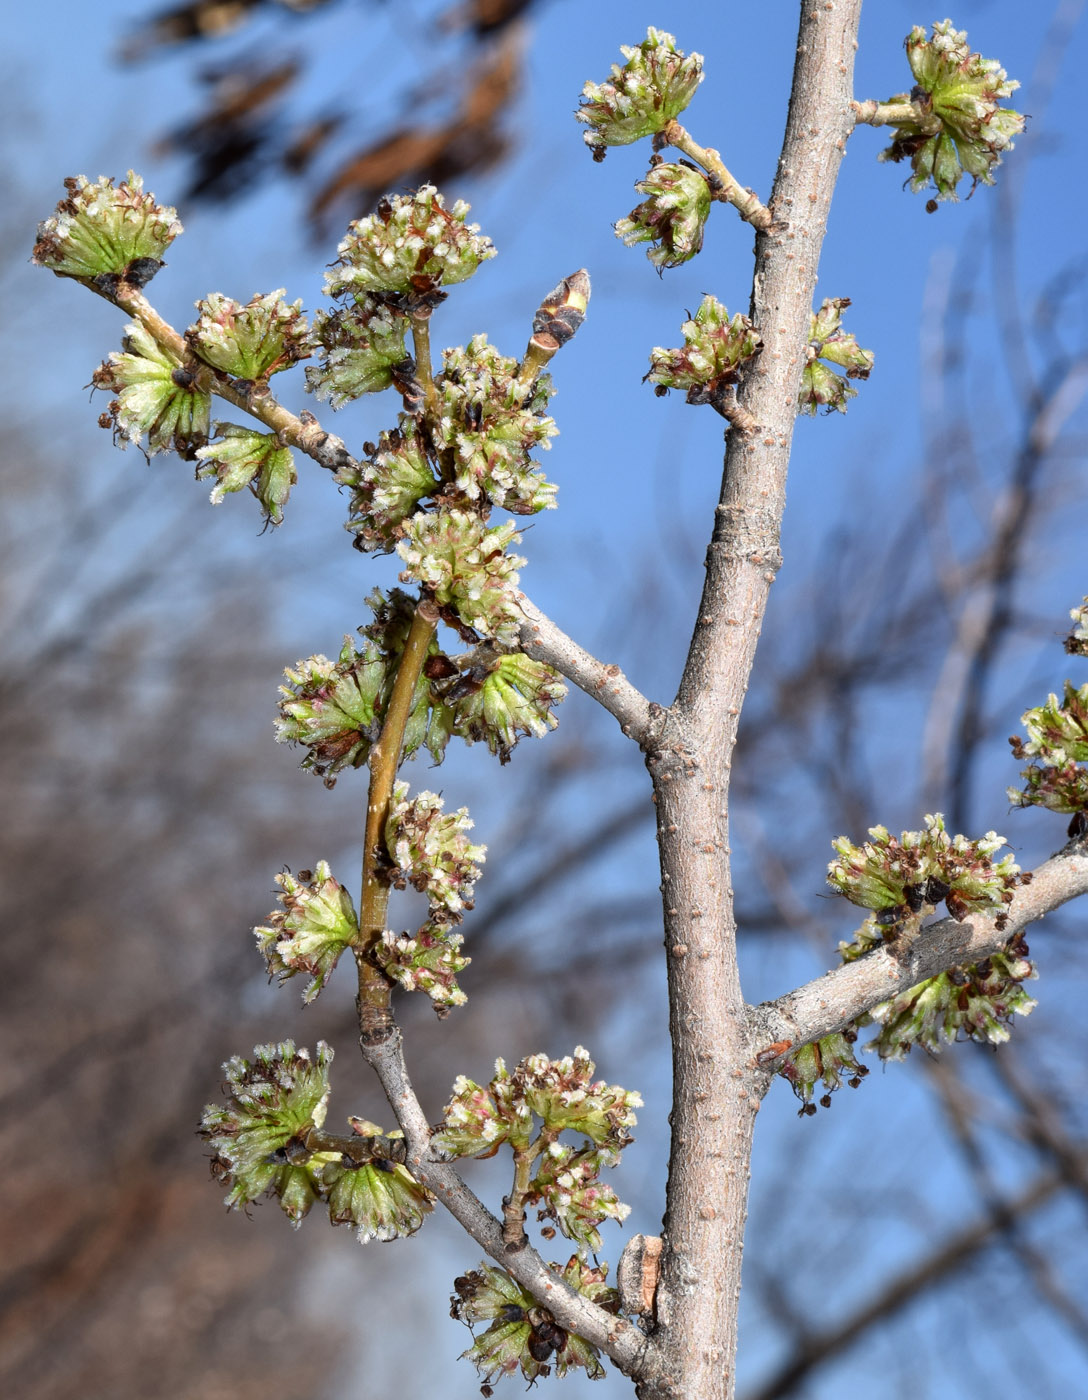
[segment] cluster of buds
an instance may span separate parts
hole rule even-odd
[[[303,994],[304,1004],[313,1001],[327,983],[343,950],[359,941],[358,921],[350,894],[333,878],[328,864],[321,860],[312,872],[304,870],[295,875],[286,870],[276,877],[282,908],[270,915],[268,925],[255,928],[254,933],[270,974],[282,982],[299,973],[307,974],[311,979]]]
[[[288,369],[312,353],[308,324],[302,313],[302,300],[289,303],[284,300],[285,289],[280,288],[264,296],[256,295],[245,305],[216,292],[197,304],[198,320],[185,332],[185,338],[199,358],[222,372],[246,382],[267,381],[271,375]]]
[[[817,1112],[813,1097],[816,1085],[821,1084],[824,1090],[819,1102],[825,1108],[831,1107],[831,1093],[842,1087],[844,1080],[853,1088],[857,1088],[870,1070],[858,1063],[853,1048],[857,1038],[857,1031],[851,1028],[831,1034],[804,1046],[787,1058],[779,1072],[787,1081],[801,1102],[800,1115],[813,1115]]]
[[[415,1233],[432,1207],[431,1196],[396,1158],[405,1155],[395,1133],[384,1137],[375,1125],[352,1120],[353,1129],[362,1139],[346,1153],[327,1145],[320,1132],[326,1118],[332,1048],[318,1041],[316,1064],[306,1050],[289,1041],[256,1047],[251,1062],[236,1056],[223,1065],[228,1102],[205,1107],[200,1132],[213,1151],[212,1172],[230,1190],[225,1203],[232,1208],[244,1208],[264,1194],[275,1196],[292,1224],[297,1227],[317,1202],[327,1203],[332,1224],[353,1223],[360,1240],[387,1240]]]
[[[630,1213],[630,1206],[620,1201],[612,1187],[600,1181],[601,1168],[616,1166],[619,1154],[606,1148],[585,1144],[579,1149],[570,1144],[551,1141],[541,1155],[540,1164],[525,1196],[525,1205],[538,1206],[538,1220],[550,1219],[555,1222],[563,1236],[575,1242],[581,1252],[598,1252],[603,1244],[598,1227],[606,1218],[622,1223]]]
[[[943,1045],[963,1039],[993,1045],[1008,1041],[1011,1016],[1029,1014],[1036,1004],[1021,984],[1037,976],[1022,935],[1017,933],[1001,951],[976,964],[952,968],[871,1009],[871,1018],[880,1024],[880,1032],[867,1048],[875,1049],[882,1060],[902,1060],[916,1043],[933,1054]]]
[[[352,304],[331,313],[317,312],[314,317],[313,337],[321,356],[319,364],[306,369],[307,388],[320,399],[328,400],[335,410],[362,396],[392,387],[409,369],[414,376],[415,366],[405,347],[405,338],[409,323],[407,316],[373,296],[363,295]]]
[[[121,352],[113,352],[95,371],[92,378],[93,387],[115,395],[99,422],[104,427],[111,427],[122,445],[128,440],[139,445],[144,438],[148,455],[173,450],[190,460],[209,437],[211,396],[199,365],[183,362],[162,347],[142,325],[133,324],[126,327]]]
[[[597,1349],[583,1338],[560,1327],[552,1316],[501,1267],[485,1264],[455,1280],[450,1314],[470,1327],[483,1322],[490,1324],[463,1355],[476,1366],[486,1384],[519,1371],[530,1384],[553,1372],[560,1378],[576,1368],[585,1368],[589,1379],[599,1379],[605,1374]],[[590,1266],[575,1254],[558,1273],[574,1289],[610,1313],[619,1311],[619,1294],[606,1284],[608,1264]]]
[[[615,233],[629,246],[649,241],[648,258],[660,270],[676,267],[696,256],[701,250],[712,201],[707,179],[696,167],[685,161],[666,163],[657,158],[646,177],[636,184],[636,190],[648,197],[625,218],[615,224]]]
[[[215,424],[216,440],[196,450],[195,456],[199,463],[197,478],[208,478],[216,481],[210,495],[211,504],[221,504],[226,495],[248,488],[260,503],[267,523],[274,526],[282,523],[284,507],[297,478],[293,455],[275,434],[264,433],[228,422]]]
[[[412,516],[396,549],[405,565],[404,577],[422,584],[440,607],[451,607],[464,625],[509,646],[516,645],[521,618],[515,595],[519,577],[518,570],[526,562],[521,556],[505,553],[508,545],[521,543],[513,521],[489,528],[480,517],[460,508]]]
[[[1066,653],[1083,656],[1088,656],[1088,596],[1081,605],[1070,610],[1070,616],[1074,625],[1073,630],[1065,642]]]
[[[998,104],[1020,85],[1010,79],[997,61],[984,59],[968,47],[966,32],[955,30],[950,19],[934,24],[930,38],[922,26],[914,27],[904,43],[915,82],[912,92],[891,98],[891,103],[910,103],[911,114],[891,120],[897,134],[880,158],[887,161],[909,160],[912,168],[911,189],[919,193],[932,182],[938,200],[955,199],[958,182],[966,173],[974,183],[994,184],[993,170],[1024,128],[1024,116]]]
[[[490,648],[478,648],[467,667],[456,673],[452,682],[438,688],[451,711],[454,732],[468,743],[482,742],[506,764],[521,735],[541,737],[559,723],[551,710],[565,697],[567,687],[554,669],[519,652],[502,653]]]
[[[1011,852],[995,863],[993,857],[1006,841],[994,831],[975,841],[960,835],[948,836],[941,814],[925,816],[925,831],[904,831],[898,840],[880,825],[869,829],[870,840],[857,847],[844,836],[832,842],[838,858],[829,864],[827,882],[854,905],[875,911],[874,922],[889,936],[894,936],[907,920],[918,919],[944,901],[951,916],[960,920],[972,912],[997,910],[996,926],[1001,929],[1008,922],[1004,907],[1011,902],[1016,885],[1030,881],[1030,874],[1021,874]]]
[[[182,230],[174,208],[158,205],[152,195],[143,193],[143,180],[130,170],[127,179],[115,187],[113,179],[103,176],[93,183],[83,176],[65,179],[67,197],[59,202],[54,215],[40,223],[32,261],[60,275],[92,279],[100,290],[112,294],[121,283],[136,289],[144,288],[163,265],[163,254]]]
[[[366,444],[368,457],[358,465],[341,469],[336,478],[339,484],[350,486],[352,493],[347,529],[354,535],[354,544],[361,550],[391,550],[403,533],[402,525],[416,510],[423,499],[436,493],[439,488],[427,455],[425,444],[414,419],[403,414],[398,428],[381,434],[378,444]]]
[[[684,322],[681,328],[685,345],[676,349],[653,348],[651,355],[651,367],[646,378],[655,384],[657,395],[665,395],[669,389],[685,390],[687,403],[718,405],[723,395],[730,393],[739,379],[739,367],[761,350],[762,343],[750,320],[739,312],[730,319],[726,308],[710,294],[704,297],[694,317]]]
[[[1088,834],[1088,683],[1078,689],[1067,680],[1062,701],[1052,693],[1044,705],[1029,710],[1021,716],[1029,734],[1026,742],[1019,734],[1010,738],[1014,757],[1032,761],[1021,775],[1026,785],[1023,790],[1008,788],[1009,799],[1016,806],[1042,806],[1056,812],[1071,814],[1069,834],[1072,838]]]
[[[613,63],[609,79],[602,83],[586,82],[576,117],[589,128],[583,138],[596,160],[603,160],[607,147],[630,144],[644,137],[658,134],[687,107],[703,79],[702,56],[696,53],[686,55],[677,49],[673,35],[650,27],[645,40],[638,47],[620,46],[626,62],[623,67]]]
[[[798,410],[814,416],[820,407],[845,413],[847,401],[857,394],[849,380],[867,379],[873,367],[875,357],[872,352],[859,347],[854,336],[843,331],[841,325],[842,312],[851,304],[849,298],[828,298],[823,301],[818,311],[812,314],[806,364],[803,371],[798,400]],[[845,376],[832,369],[833,365],[845,370]]]
[[[365,640],[362,652],[357,650],[351,638],[347,637],[335,663],[321,654],[299,661],[295,667],[284,669],[288,684],[280,687],[279,717],[276,722],[276,737],[279,742],[303,744],[308,750],[300,765],[323,777],[328,786],[335,784],[335,776],[342,768],[362,766],[380,731],[380,714],[391,684],[386,658],[373,641]]]
[[[494,257],[496,251],[489,238],[479,233],[479,226],[465,221],[470,206],[459,199],[449,210],[434,186],[425,185],[409,196],[383,197],[373,214],[352,222],[338,249],[338,259],[325,277],[325,292],[329,297],[370,295],[402,311],[431,306],[441,299],[441,288],[465,281],[474,274],[481,262]]]

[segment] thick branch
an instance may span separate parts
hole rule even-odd
[[[518,594],[518,602],[525,619],[520,630],[520,643],[526,654],[550,665],[597,701],[619,721],[624,734],[636,741],[644,749],[650,748],[660,734],[662,713],[659,707],[648,701],[627,679],[618,665],[602,663],[575,642],[547,617],[523,594]]]
[[[977,914],[960,921],[949,917],[883,946],[849,964],[845,964],[781,998],[755,1007],[750,1013],[753,1050],[757,1055],[773,1044],[783,1044],[783,1054],[763,1062],[766,1069],[773,1070],[786,1052],[845,1026],[878,1004],[952,967],[977,962],[999,950],[1016,933],[1073,898],[1088,893],[1088,850],[1083,843],[1070,845],[1035,870],[1031,884],[1020,888],[1008,908],[1009,925],[999,932],[991,916]]]

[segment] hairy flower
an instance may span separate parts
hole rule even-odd
[[[1083,604],[1070,610],[1070,615],[1075,627],[1065,643],[1065,650],[1070,654],[1088,656],[1088,596],[1086,596]]]
[[[205,1106],[200,1132],[213,1150],[212,1171],[230,1190],[225,1203],[232,1208],[241,1208],[267,1192],[280,1197],[282,1208],[297,1227],[319,1193],[313,1174],[312,1154],[303,1146],[307,1133],[324,1123],[329,1092],[329,1069],[334,1051],[323,1042],[318,1041],[316,1064],[307,1052],[290,1041],[257,1046],[251,1062],[236,1055],[223,1066],[228,1103]]]
[[[338,260],[326,276],[325,293],[333,297],[348,293],[401,293],[403,310],[419,299],[422,303],[440,288],[461,282],[472,276],[481,262],[495,256],[495,248],[488,237],[479,234],[479,226],[465,222],[470,206],[460,199],[449,210],[433,185],[424,185],[412,195],[384,197],[373,214],[352,222],[338,249]]]
[[[279,718],[276,723],[276,740],[282,743],[300,743],[309,750],[301,765],[332,782],[343,767],[360,767],[367,759],[371,746],[380,732],[380,714],[384,697],[391,684],[387,659],[377,644],[368,639],[359,652],[347,636],[336,663],[321,655],[310,657],[285,670],[288,685],[280,687]]]
[[[306,369],[307,389],[321,399],[327,399],[335,410],[363,395],[386,389],[394,383],[394,369],[409,360],[404,338],[409,324],[407,317],[370,296],[361,296],[354,303],[331,313],[317,312],[314,316],[313,338],[321,349],[321,364]]]
[[[940,200],[957,199],[956,187],[965,173],[976,183],[994,184],[993,170],[1024,128],[1024,116],[999,104],[999,99],[1009,96],[1020,84],[1010,80],[996,60],[987,60],[970,50],[965,31],[956,31],[949,19],[935,24],[929,39],[924,28],[917,25],[906,38],[906,52],[917,85],[911,93],[892,98],[892,102],[912,102],[918,114],[894,124],[897,133],[880,158],[887,161],[909,160],[912,168],[911,189],[918,193],[932,181]]]
[[[554,1318],[501,1267],[486,1264],[455,1280],[450,1314],[470,1326],[489,1321],[490,1326],[463,1355],[475,1365],[486,1383],[518,1371],[531,1383],[554,1372],[560,1378],[579,1366],[585,1368],[590,1379],[600,1379],[604,1374],[597,1349],[582,1338],[556,1325]],[[560,1272],[569,1285],[610,1312],[619,1311],[618,1293],[606,1285],[607,1263],[592,1268],[575,1255]]]
[[[320,861],[313,872],[301,871],[296,876],[287,870],[276,876],[282,908],[270,915],[269,924],[254,929],[260,950],[265,959],[270,976],[277,975],[282,982],[299,973],[307,974],[312,978],[303,995],[304,1004],[313,1001],[327,983],[344,948],[357,942],[359,937],[358,923],[350,893],[333,878],[328,863]]]
[[[932,1053],[938,1052],[942,1043],[969,1039],[981,1044],[999,1044],[1009,1039],[1009,1023],[1013,1015],[1028,1015],[1036,1004],[1020,984],[1037,976],[1022,935],[1017,934],[1003,950],[977,964],[950,969],[873,1008],[869,1015],[882,1026],[879,1034],[871,1044],[882,1059],[902,1059],[916,1043]]]
[[[162,349],[142,325],[132,324],[126,327],[122,352],[112,352],[93,374],[94,387],[117,395],[109,406],[109,416],[121,438],[136,443],[146,437],[148,454],[175,450],[188,458],[208,440],[211,396],[199,385],[199,374]]]
[[[246,305],[215,292],[196,304],[199,319],[186,330],[186,339],[200,358],[223,372],[247,381],[266,380],[273,374],[289,369],[298,361],[311,355],[307,321],[302,313],[302,301],[285,302],[285,289],[281,288],[262,296],[256,294]]]
[[[425,790],[409,798],[409,784],[399,781],[394,788],[385,829],[386,848],[394,865],[393,884],[399,889],[409,884],[428,897],[433,918],[459,922],[465,908],[472,908],[472,894],[487,847],[472,844],[467,833],[474,826],[465,807],[453,813],[444,813],[442,798]]]
[[[862,1078],[869,1073],[868,1068],[860,1065],[855,1057],[853,1046],[857,1038],[856,1030],[840,1031],[804,1046],[785,1060],[779,1073],[787,1080],[802,1104],[799,1114],[815,1114],[816,1106],[812,1101],[815,1086],[820,1082],[825,1090],[820,1101],[824,1107],[830,1107],[830,1093],[841,1087],[844,1079],[854,1088],[859,1086]]]
[[[213,504],[221,504],[226,495],[248,488],[261,504],[266,522],[272,525],[282,524],[284,507],[298,478],[290,448],[283,446],[275,434],[262,433],[236,424],[219,422],[215,426],[216,440],[197,450],[195,455],[199,463],[196,477],[216,480],[209,498]]]
[[[348,1224],[354,1226],[357,1237],[362,1244],[374,1239],[385,1242],[414,1234],[421,1226],[425,1217],[433,1208],[433,1198],[424,1186],[415,1179],[404,1165],[379,1156],[360,1166],[349,1166],[344,1158],[324,1166],[321,1182],[327,1191],[330,1220],[333,1225]]]
[[[452,606],[463,623],[507,645],[515,645],[521,616],[515,600],[519,568],[526,560],[505,552],[507,546],[521,542],[512,522],[489,528],[478,517],[460,509],[413,516],[397,549],[406,566],[406,575],[424,585],[440,606]]]
[[[704,175],[686,162],[653,165],[646,177],[636,184],[636,190],[649,197],[615,225],[615,233],[629,246],[644,242],[652,243],[646,255],[659,270],[679,266],[700,253],[712,201],[709,186]]]
[[[873,353],[858,346],[854,336],[843,331],[841,325],[842,312],[851,304],[848,298],[829,299],[823,301],[819,310],[812,314],[806,364],[803,371],[798,400],[799,410],[814,416],[822,405],[829,412],[835,410],[845,413],[847,401],[857,393],[848,380],[868,378],[874,363]],[[845,377],[831,369],[830,364],[846,370]]]
[[[1030,877],[1022,876],[1010,852],[995,864],[992,858],[1006,840],[992,831],[974,842],[961,835],[950,837],[939,814],[925,817],[925,831],[905,831],[897,841],[882,825],[869,829],[871,840],[858,847],[842,836],[832,843],[839,857],[828,867],[828,883],[854,904],[877,911],[877,922],[893,933],[896,926],[944,901],[952,917],[963,918],[970,912],[996,910],[999,929],[1008,921],[1003,909],[1012,899],[1015,886]]]
[[[558,433],[554,420],[543,412],[553,391],[550,375],[538,376],[527,401],[517,381],[518,361],[501,355],[482,335],[474,336],[466,346],[444,351],[444,369],[438,380],[439,411],[435,434],[437,449],[453,453],[456,486],[473,503],[485,498],[498,508],[517,514],[532,514],[555,506],[556,487],[547,481],[528,455],[535,447],[550,448],[550,438]]]
[[[483,741],[505,764],[521,735],[541,736],[558,725],[551,708],[566,696],[566,686],[554,669],[519,652],[512,652],[486,657],[459,676],[444,695],[452,710],[454,732],[469,743]]]
[[[553,1142],[542,1156],[526,1197],[526,1205],[539,1205],[538,1218],[553,1219],[564,1236],[575,1241],[582,1250],[596,1252],[601,1248],[601,1237],[597,1227],[607,1218],[622,1223],[630,1213],[630,1207],[620,1201],[610,1186],[602,1184],[599,1178],[601,1168],[615,1166],[619,1156],[615,1151],[586,1144],[579,1149],[567,1144]]]
[[[182,229],[174,208],[158,205],[151,194],[143,194],[143,180],[130,170],[126,181],[115,187],[113,178],[102,176],[94,184],[82,175],[64,180],[68,196],[59,203],[53,216],[40,223],[32,261],[62,275],[99,279],[100,285],[121,282],[138,289],[144,287],[161,267],[163,254]]]
[[[446,923],[430,922],[425,924],[413,935],[385,931],[370,950],[370,956],[389,978],[407,991],[421,991],[427,994],[441,1018],[451,1009],[465,1004],[467,997],[455,979],[472,961],[459,952],[464,940],[459,933],[451,932]]]
[[[651,355],[651,367],[646,378],[658,386],[657,393],[663,394],[669,389],[687,390],[687,402],[694,404],[713,402],[716,393],[739,380],[739,366],[759,352],[763,345],[748,318],[738,312],[730,319],[726,308],[711,295],[706,295],[693,318],[684,322],[681,328],[685,344],[677,349],[654,348]]]
[[[606,147],[630,144],[644,137],[661,131],[688,106],[703,78],[702,55],[695,53],[686,55],[677,49],[673,35],[650,27],[645,40],[637,46],[620,46],[626,62],[623,67],[613,63],[609,79],[600,84],[585,82],[576,118],[588,127],[583,138],[597,160],[603,159]]]
[[[415,422],[407,415],[402,415],[400,428],[382,433],[377,447],[367,443],[368,458],[356,468],[343,469],[337,476],[338,483],[352,487],[350,514],[345,527],[355,535],[355,544],[362,549],[391,550],[403,532],[403,523],[416,509],[421,500],[435,492],[438,486]]]

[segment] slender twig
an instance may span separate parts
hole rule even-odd
[[[416,366],[416,375],[423,389],[425,417],[432,423],[436,421],[438,414],[437,390],[434,382],[430,340],[430,309],[412,313],[410,319],[411,323]]]
[[[506,1251],[514,1253],[524,1248],[529,1242],[524,1230],[525,1202],[531,1183],[532,1166],[543,1149],[546,1135],[542,1134],[531,1144],[514,1150],[514,1179],[510,1193],[503,1200],[503,1235]]]
[[[876,126],[910,124],[919,127],[924,133],[935,134],[941,130],[940,120],[918,103],[904,101],[881,103],[874,100],[855,101],[850,104],[856,123]]]
[[[1088,846],[1071,844],[1035,870],[1031,883],[1018,889],[1012,903],[1006,907],[1008,925],[999,931],[991,915],[973,914],[962,920],[946,918],[873,950],[853,963],[845,964],[776,1000],[754,1007],[750,1014],[753,1050],[767,1070],[774,1070],[788,1051],[842,1028],[883,1000],[887,1000],[952,967],[974,963],[1000,950],[1015,934],[1075,897],[1088,893]],[[783,1048],[773,1059],[761,1054],[773,1044]]]
[[[769,230],[773,223],[773,217],[770,211],[750,189],[744,189],[725,166],[718,151],[700,146],[680,123],[674,119],[663,129],[662,136],[667,144],[681,151],[702,167],[710,177],[710,190],[713,198],[734,205],[744,220],[761,230]]]

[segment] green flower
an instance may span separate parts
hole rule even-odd
[[[1065,650],[1070,654],[1088,656],[1088,596],[1086,596],[1082,605],[1069,610],[1074,624],[1074,628],[1070,636],[1066,639]]]
[[[256,295],[245,305],[216,292],[197,303],[198,319],[186,332],[186,339],[201,359],[223,372],[247,381],[266,380],[273,374],[290,368],[298,361],[311,355],[307,321],[302,314],[302,302],[287,303],[284,299],[285,289],[280,288],[264,296]]]
[[[687,56],[677,49],[673,35],[649,27],[645,41],[635,47],[621,46],[621,52],[627,61],[622,68],[613,63],[609,79],[600,84],[589,82],[585,84],[576,118],[588,126],[583,138],[597,160],[604,159],[605,147],[630,144],[646,136],[660,132],[687,107],[703,79],[702,56],[696,53]]]
[[[476,1366],[485,1383],[519,1371],[530,1384],[554,1371],[559,1378],[579,1367],[585,1368],[589,1379],[599,1379],[605,1374],[596,1348],[582,1338],[558,1326],[550,1312],[541,1306],[503,1269],[485,1264],[455,1281],[450,1313],[470,1327],[479,1322],[491,1324],[463,1355]],[[575,1255],[560,1272],[569,1285],[611,1313],[619,1310],[618,1293],[606,1285],[607,1263],[592,1268]]]
[[[911,190],[918,193],[932,181],[939,200],[957,199],[956,187],[965,173],[976,183],[994,184],[993,170],[1024,128],[1024,116],[998,104],[1018,87],[995,60],[985,60],[968,48],[966,31],[956,31],[949,19],[934,25],[929,39],[923,27],[915,26],[905,40],[908,59],[917,84],[912,92],[891,100],[913,103],[919,115],[893,124],[897,130],[890,147],[880,154],[882,160],[897,162],[907,158],[912,166]]]
[[[370,456],[357,467],[338,473],[337,482],[352,488],[349,520],[345,527],[355,535],[355,544],[362,549],[390,550],[401,535],[403,522],[414,513],[421,500],[437,491],[438,485],[414,420],[407,415],[401,415],[401,428],[382,433],[378,445],[366,444]]]
[[[95,184],[80,176],[64,180],[69,196],[58,204],[54,215],[40,224],[31,261],[61,275],[119,281],[136,288],[145,287],[162,265],[162,255],[182,229],[174,208],[157,205],[152,195],[143,193],[143,180],[130,170],[127,180],[115,188],[113,179],[102,175]]]
[[[459,921],[465,908],[471,909],[474,885],[485,857],[486,847],[472,844],[467,833],[474,826],[465,807],[454,813],[444,813],[442,799],[434,793],[423,791],[408,799],[408,783],[398,782],[394,788],[385,830],[386,848],[395,868],[392,881],[395,887],[403,889],[409,883],[428,898],[433,919]]]
[[[716,394],[739,380],[738,367],[761,350],[762,342],[748,318],[738,312],[730,319],[726,308],[711,295],[705,295],[695,317],[682,324],[684,346],[677,349],[654,348],[651,355],[651,368],[646,378],[658,386],[656,392],[661,395],[670,389],[686,389],[688,404],[713,403]]]
[[[802,1104],[799,1114],[814,1114],[817,1106],[811,1101],[816,1084],[821,1082],[825,1091],[820,1101],[824,1107],[830,1107],[830,1093],[841,1087],[844,1079],[855,1089],[870,1071],[857,1062],[852,1048],[857,1038],[857,1032],[851,1029],[841,1032],[837,1032],[804,1046],[786,1059],[779,1073],[787,1080]]]
[[[526,560],[505,552],[507,545],[521,543],[512,522],[489,528],[476,516],[457,509],[413,516],[397,549],[406,566],[406,575],[425,586],[439,605],[452,607],[465,625],[508,645],[515,645],[521,618],[515,595],[519,568]]]
[[[943,901],[953,917],[962,920],[969,912],[996,910],[998,929],[1008,922],[1003,908],[1012,901],[1014,888],[1031,877],[1022,876],[1010,852],[995,864],[991,857],[1005,844],[1004,838],[991,831],[978,840],[948,835],[941,815],[925,816],[926,831],[906,831],[898,841],[882,825],[869,829],[871,840],[858,847],[842,836],[831,843],[839,856],[828,867],[828,883],[855,905],[878,911],[876,922],[887,929],[890,937],[907,919],[915,918]]]
[[[332,877],[329,865],[321,860],[312,872],[300,871],[297,877],[287,870],[276,876],[282,908],[270,915],[269,924],[254,929],[260,951],[265,959],[270,976],[277,975],[281,983],[300,972],[312,978],[303,995],[304,1004],[312,1002],[327,983],[342,951],[359,940],[358,922],[350,894]]]
[[[347,293],[400,293],[400,309],[408,309],[414,304],[428,305],[427,299],[442,287],[462,282],[473,275],[480,263],[495,256],[495,248],[488,238],[479,234],[479,225],[465,223],[470,206],[459,200],[448,210],[434,186],[424,184],[415,194],[381,199],[375,213],[353,222],[338,249],[338,261],[326,276],[325,294],[334,297]]]
[[[360,1166],[348,1166],[343,1158],[326,1166],[322,1174],[322,1184],[327,1191],[330,1220],[333,1225],[348,1224],[353,1225],[360,1243],[375,1239],[385,1242],[414,1234],[421,1226],[425,1217],[433,1208],[433,1197],[411,1174],[404,1165],[380,1156]]]
[[[858,346],[855,337],[842,331],[841,324],[842,312],[851,304],[848,298],[824,299],[819,310],[812,314],[806,364],[802,377],[798,400],[798,410],[814,416],[820,406],[846,413],[846,402],[857,393],[848,380],[867,379],[875,362],[873,353]],[[846,369],[845,377],[830,369],[829,364]]]
[[[705,227],[712,201],[709,187],[702,173],[685,162],[657,164],[635,188],[648,199],[615,225],[616,234],[629,246],[644,242],[653,245],[646,251],[650,261],[659,269],[676,267],[694,257],[702,249]]]
[[[552,668],[519,652],[485,656],[456,679],[445,694],[453,714],[454,732],[468,743],[483,741],[505,764],[521,735],[541,736],[558,725],[551,708],[566,696],[566,686]]]
[[[550,440],[558,431],[553,419],[543,412],[553,391],[550,375],[538,376],[527,402],[517,381],[518,361],[501,355],[483,335],[472,337],[467,346],[444,351],[444,370],[438,380],[439,414],[435,432],[437,449],[452,452],[456,486],[472,502],[488,499],[496,507],[517,514],[532,514],[555,506],[556,487],[546,480],[528,454],[536,447],[550,448]]]
[[[226,1105],[208,1105],[204,1111],[200,1132],[214,1152],[212,1170],[219,1180],[231,1188],[225,1203],[232,1208],[243,1207],[266,1193],[279,1196],[282,1208],[297,1227],[319,1194],[315,1174],[324,1164],[324,1157],[305,1148],[304,1140],[311,1129],[320,1129],[325,1118],[329,1089],[329,1069],[334,1051],[319,1040],[315,1064],[307,1051],[288,1041],[256,1047],[252,1063],[236,1055],[223,1066],[229,1098]]]
[[[297,479],[297,475],[291,450],[282,445],[276,435],[259,432],[228,422],[215,424],[216,441],[198,449],[195,455],[201,465],[197,471],[197,478],[213,478],[216,483],[210,495],[212,504],[221,504],[226,495],[248,487],[261,504],[267,523],[276,526],[283,522],[283,508]]]
[[[370,296],[362,296],[353,304],[332,313],[315,312],[313,336],[323,352],[320,365],[306,369],[307,389],[321,399],[327,399],[335,410],[363,395],[386,389],[394,383],[394,369],[410,359],[404,344],[408,318]]]
[[[388,660],[376,643],[368,639],[359,653],[348,636],[336,663],[321,655],[310,657],[285,670],[288,685],[280,687],[279,718],[276,723],[277,742],[303,744],[309,750],[301,765],[323,777],[330,786],[341,768],[363,766],[381,730],[380,711],[392,683]]]
[[[468,999],[455,980],[471,960],[459,953],[464,939],[443,923],[432,922],[424,925],[413,935],[384,932],[370,950],[372,959],[392,981],[407,991],[422,991],[429,996],[439,1017],[443,1017],[453,1008],[464,1004]]]
[[[94,387],[118,396],[109,406],[109,416],[121,438],[139,444],[141,438],[147,438],[147,451],[151,454],[174,449],[188,458],[208,440],[211,396],[201,386],[200,373],[181,363],[159,346],[147,330],[138,324],[127,325],[120,352],[113,352],[93,374]]]
[[[630,1207],[620,1201],[611,1187],[601,1183],[599,1178],[602,1167],[616,1165],[619,1153],[587,1144],[578,1150],[567,1144],[552,1142],[544,1154],[526,1197],[526,1204],[541,1206],[537,1217],[553,1219],[564,1236],[575,1241],[583,1251],[599,1251],[602,1243],[598,1227],[606,1218],[622,1223],[630,1213]]]
[[[1088,742],[1088,683],[1078,689],[1066,680],[1062,702],[1052,693],[1044,705],[1029,710],[1021,717],[1028,730],[1028,742],[1016,735],[1009,740],[1015,757],[1033,759],[1032,764],[1020,773],[1026,785],[1023,791],[1008,788],[1009,799],[1016,807],[1041,806],[1056,812],[1073,814],[1068,835],[1077,839],[1088,831]]]

